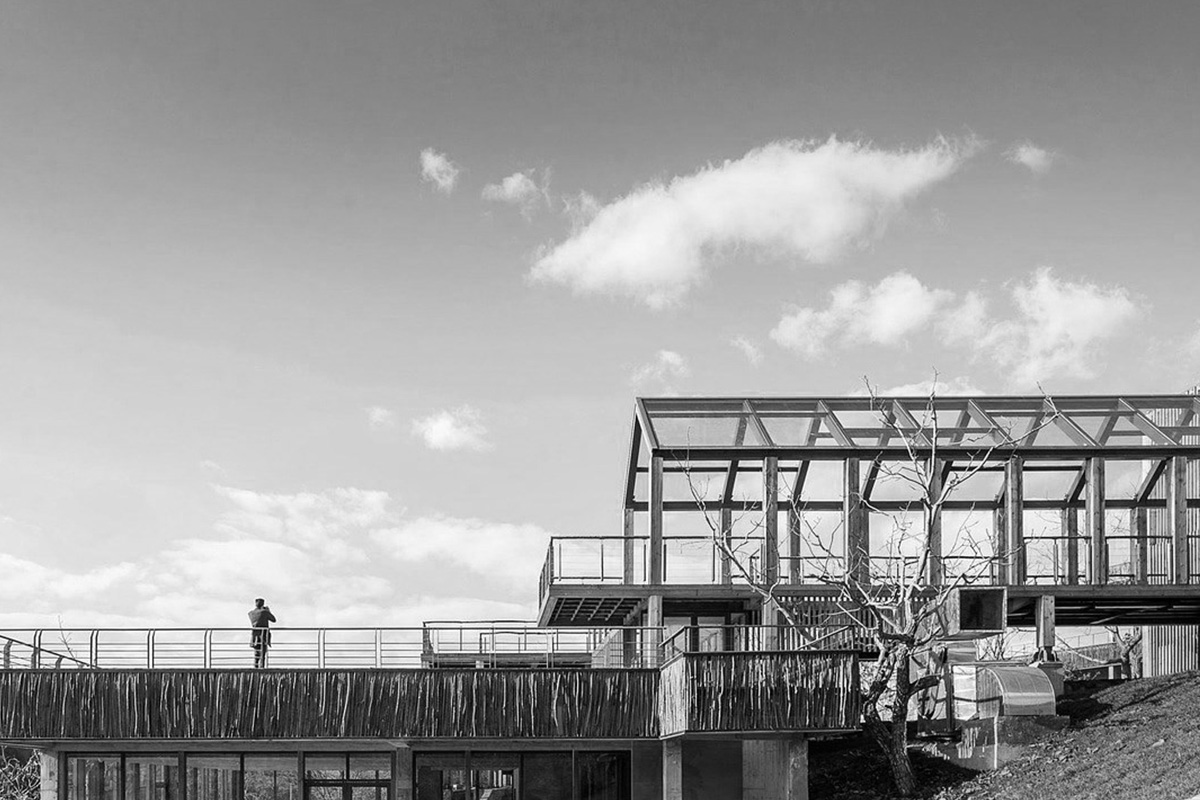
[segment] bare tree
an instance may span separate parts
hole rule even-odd
[[[36,752],[25,760],[10,757],[5,753],[0,753],[0,798],[7,800],[38,800],[40,796],[40,763],[39,756]]]
[[[898,511],[878,508],[868,498],[860,498],[865,511],[886,517],[892,528],[883,539],[884,554],[873,558],[868,541],[848,542],[849,551],[837,554],[800,510],[792,518],[799,521],[808,544],[818,552],[817,582],[834,589],[831,612],[817,625],[781,591],[781,577],[766,583],[730,543],[730,536],[705,505],[706,490],[683,465],[693,497],[705,519],[717,551],[769,607],[777,609],[783,624],[797,631],[801,646],[820,646],[822,629],[848,627],[869,640],[878,656],[864,674],[861,696],[865,728],[886,756],[899,795],[914,796],[917,786],[908,752],[907,725],[912,697],[943,682],[938,644],[944,637],[944,612],[951,597],[960,588],[989,576],[995,568],[1021,557],[1021,553],[997,554],[981,546],[973,514],[968,512],[948,538],[943,530],[945,505],[963,485],[986,468],[1006,461],[1020,440],[1031,440],[1040,429],[1052,424],[1059,415],[1049,397],[1042,415],[1031,418],[1027,429],[1018,433],[995,424],[982,434],[964,433],[959,425],[951,438],[956,446],[953,466],[942,456],[943,434],[935,388],[920,413],[877,395],[868,382],[871,404],[882,424],[881,442],[891,445],[894,456],[878,455],[869,465],[875,484],[891,482],[909,496]],[[910,668],[918,661],[936,666],[926,674],[914,677]],[[761,519],[750,520],[751,530],[761,527]],[[948,571],[949,563],[965,565]]]

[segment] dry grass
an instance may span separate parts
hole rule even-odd
[[[1073,718],[1070,728],[1032,745],[1020,758],[993,772],[973,773],[925,755],[913,753],[924,797],[939,800],[1039,800],[1050,796],[1078,800],[1185,800],[1200,793],[1200,671],[1170,677],[1130,682],[1059,702],[1059,712]],[[885,763],[868,742],[845,745],[813,745],[811,796],[831,800],[886,800],[892,797]]]

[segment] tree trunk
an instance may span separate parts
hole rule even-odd
[[[897,793],[903,797],[915,796],[917,792],[916,781],[908,751],[907,730],[907,716],[909,700],[912,693],[909,670],[910,648],[906,645],[895,645],[889,656],[894,677],[895,693],[891,705],[891,723],[881,720],[876,702],[866,704],[864,711],[865,727],[879,746],[887,759]]]

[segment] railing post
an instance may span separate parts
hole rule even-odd
[[[374,633],[375,639],[375,664],[376,668],[381,668],[383,665],[382,642],[382,631],[377,628]]]
[[[634,510],[628,508],[623,511],[623,584],[628,585],[635,584],[635,552],[634,548],[635,516]]]
[[[12,640],[6,640],[3,649],[3,654],[2,661],[4,669],[11,669],[11,658]]]
[[[205,629],[202,640],[203,660],[203,666],[207,669],[212,667],[212,654],[211,650],[212,640],[212,629]]]
[[[154,655],[156,632],[153,628],[147,631],[146,668],[153,669],[155,665],[155,660]]]
[[[33,651],[30,658],[30,666],[34,669],[40,668],[40,664],[41,660],[40,656],[42,648],[41,645],[43,634],[43,630],[40,629],[35,632],[33,639]]]
[[[325,668],[326,662],[326,655],[325,651],[326,645],[326,630],[323,628],[318,629],[317,642],[317,650],[318,668]]]
[[[99,668],[99,630],[94,629],[90,632],[89,639],[89,664],[94,668]]]

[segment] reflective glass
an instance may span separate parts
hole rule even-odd
[[[244,763],[245,800],[300,800],[297,767],[297,757],[293,754],[282,754],[278,755],[246,755]]]
[[[113,757],[70,757],[67,764],[68,778],[67,790],[69,800],[120,800],[120,757]]]
[[[136,754],[126,756],[125,781],[125,800],[176,800],[181,797],[179,777],[178,758],[173,755],[156,756]]]

